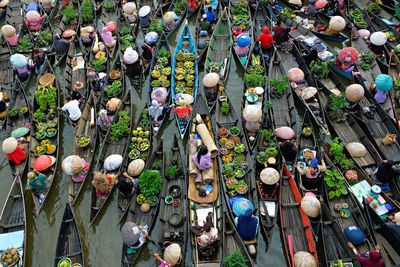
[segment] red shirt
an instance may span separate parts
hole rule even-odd
[[[369,251],[369,258],[367,258],[363,257],[358,254],[357,257],[357,259],[361,265],[361,266],[366,267],[383,267],[384,265],[384,261],[382,258],[382,257],[379,252],[375,251]]]
[[[271,35],[268,27],[264,27],[263,31],[258,38],[257,41],[261,43],[261,47],[265,49],[269,49],[273,44],[274,43],[273,36]]]
[[[277,41],[281,33],[282,35],[283,31],[284,33],[285,27],[281,26],[274,26],[272,30],[274,34],[273,38],[275,42],[276,41]]]

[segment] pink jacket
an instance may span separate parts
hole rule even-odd
[[[39,20],[35,21],[29,21],[25,18],[26,25],[30,31],[40,31],[41,25],[42,21],[43,23],[44,18],[42,15]]]
[[[9,45],[13,47],[17,45],[18,41],[18,39],[19,35],[15,34],[14,36],[9,37],[5,37],[5,38]]]

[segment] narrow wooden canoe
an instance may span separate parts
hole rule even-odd
[[[198,69],[197,52],[194,39],[186,22],[183,30],[177,44],[172,61],[171,89],[171,95],[173,103],[176,103],[176,95],[179,93],[177,84],[178,82],[175,77],[178,63],[177,60],[177,56],[179,52],[187,53],[191,53],[194,57],[194,71],[193,89],[191,93],[194,99],[193,105],[196,101],[198,90]],[[189,128],[192,117],[190,113],[189,116],[191,117],[186,120],[179,119],[175,113],[175,118],[178,126],[178,130],[182,139],[184,139],[188,128]]]
[[[95,94],[91,93],[85,105],[82,115],[77,124],[76,129],[74,142],[72,150],[72,155],[77,155],[84,159],[86,162],[91,164],[89,169],[87,173],[87,178],[88,178],[90,172],[94,166],[94,161],[96,153],[98,150],[97,129],[96,122],[96,107],[95,102],[94,95]],[[68,197],[70,205],[74,205],[78,198],[82,190],[82,189],[89,179],[87,179],[80,183],[76,183],[71,179],[69,179],[68,184]],[[86,147],[80,147],[77,143],[78,138],[83,135],[90,136],[90,144]],[[93,120],[94,123],[92,123],[92,118]]]
[[[215,29],[211,37],[207,51],[204,68],[206,73],[214,72],[218,73],[220,78],[219,83],[218,90],[221,91],[220,89],[225,87],[230,68],[232,51],[232,34],[230,21],[226,10],[225,8],[215,27]],[[205,94],[208,106],[210,111],[214,108],[217,99],[210,98],[208,93],[205,88]]]
[[[60,132],[60,115],[56,108],[55,111],[55,119],[57,123],[56,130],[56,135],[50,139],[51,144],[56,145],[56,150],[53,154],[56,160],[52,167],[42,174],[46,175],[46,188],[40,193],[36,194],[32,191],[32,196],[34,203],[34,210],[38,215],[41,210],[43,206],[52,187],[53,182],[58,169],[59,149],[61,133]],[[33,152],[34,148],[39,145],[41,141],[35,136],[38,129],[36,122],[32,124],[31,133],[32,135],[30,141],[30,160],[29,158],[30,166],[29,171],[34,171],[33,167],[36,157]],[[55,106],[60,108],[60,92],[61,90],[56,78],[53,86],[56,90],[56,95]],[[55,75],[55,73],[47,58],[46,58],[43,65],[43,69],[42,74],[49,73]],[[40,109],[36,99],[34,99],[33,106],[33,114]],[[40,78],[39,78],[36,87],[38,87]],[[49,111],[49,109],[46,110]]]
[[[26,249],[26,214],[25,205],[24,192],[22,184],[20,177],[16,176],[7,197],[5,204],[0,215],[0,253],[11,247],[17,248],[22,259],[19,263],[22,264],[19,266],[24,266],[24,261]]]
[[[83,43],[80,37],[81,35],[81,29],[88,26],[92,26],[95,28],[97,22],[96,13],[96,2],[93,0],[83,0],[82,2],[78,2],[80,3],[80,7],[79,8],[80,12],[86,12],[85,16],[84,17],[81,13],[80,18],[80,28],[78,33],[77,31],[77,35],[79,39],[79,40],[82,44],[82,46],[84,49],[86,60],[89,60],[89,56],[91,53],[92,46],[93,46],[95,42],[94,41],[90,44],[83,44]],[[88,13],[91,12],[88,10],[91,10],[92,14]]]
[[[130,204],[126,222],[134,222],[143,227],[147,224],[149,236],[150,235],[154,227],[157,220],[157,216],[159,209],[160,205],[160,201],[156,204],[154,206],[150,206],[150,210],[145,213],[141,211],[141,206],[136,202],[136,198],[137,194],[135,194]],[[161,177],[164,177],[163,148],[163,139],[160,139],[157,149],[154,154],[154,161],[149,161],[145,168],[147,170],[159,170]],[[122,264],[125,266],[131,266],[129,267],[137,266],[139,257],[143,250],[144,246],[140,247],[136,253],[132,254],[128,254],[128,248],[124,243],[122,251]],[[160,193],[155,196],[160,200]],[[154,164],[157,160],[158,162],[157,166]]]
[[[7,126],[6,128],[8,136],[11,136],[12,132],[18,128],[23,127],[30,128],[32,124],[32,117],[31,108],[28,102],[24,89],[21,84],[18,78],[15,76],[14,88],[12,97],[12,101],[10,102],[10,106],[18,112],[16,117],[11,117],[8,113]],[[22,177],[28,165],[29,161],[29,140],[30,132],[29,135],[24,137],[26,138],[24,146],[26,146],[24,150],[27,155],[26,159],[21,164],[17,165],[13,164],[10,160],[10,165],[13,175],[16,176]],[[26,113],[20,113],[21,108],[27,109]]]
[[[72,209],[69,203],[67,203],[65,209],[62,221],[60,227],[59,235],[57,241],[56,252],[55,257],[54,266],[57,267],[60,260],[65,259],[70,259],[73,264],[78,263],[83,266],[84,257],[82,249],[80,236],[79,232],[74,216]]]
[[[174,7],[181,2],[179,1],[181,0],[172,0],[170,5],[164,5],[162,8],[162,14],[164,14],[169,11],[171,11],[175,12],[176,15],[179,16],[179,20],[175,22],[175,25],[171,28],[166,27],[167,25],[163,19],[164,27],[164,31],[166,35],[167,33],[167,38],[169,38],[180,28],[180,24],[184,21],[187,14],[187,6],[186,4],[184,8],[179,8],[180,11],[178,13],[178,9]]]
[[[173,141],[170,153],[164,153],[164,171],[165,177],[161,199],[159,220],[161,224],[160,231],[161,249],[164,250],[170,243],[170,242],[179,244],[182,250],[182,260],[180,266],[185,266],[186,248],[188,236],[187,195],[187,170],[182,150],[179,144],[179,137],[175,134],[173,138]],[[172,196],[177,204],[180,200],[180,205],[174,204],[176,203],[167,204],[166,201],[167,196]],[[168,222],[175,218],[173,217],[180,218],[177,223],[173,223],[173,226]]]
[[[310,252],[314,257],[318,267],[318,259],[316,246],[311,226],[310,220],[300,207],[300,204],[302,197],[292,176],[287,166],[288,165],[283,165],[283,176],[281,180],[280,193],[280,209],[281,233],[287,260],[290,266],[294,266],[294,254],[300,251]]]
[[[108,156],[116,154],[124,156],[124,152],[126,152],[126,148],[129,139],[129,135],[124,136],[118,140],[113,140],[112,135],[112,126],[108,130],[103,142],[101,151],[99,159],[94,170],[96,171],[105,172],[104,167],[104,161]],[[92,225],[100,215],[102,210],[103,210],[107,207],[111,197],[114,193],[115,186],[113,184],[107,196],[98,196],[96,193],[96,189],[92,186],[91,200],[90,217],[90,222]],[[120,108],[115,115],[113,122],[114,123],[118,122],[120,112],[122,111],[127,112],[128,116],[132,116],[133,107],[133,103],[131,98],[131,94],[129,91],[124,98]],[[112,175],[117,175],[122,168],[122,163],[120,167],[113,171],[107,172],[107,174]],[[132,125],[132,120],[128,126]]]
[[[1,82],[2,81],[1,85],[3,89],[10,90],[12,89],[12,86],[14,78],[14,70],[9,60],[11,55],[9,49],[6,47],[1,47],[0,50],[0,75],[2,78]]]

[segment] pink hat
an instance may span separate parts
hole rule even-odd
[[[113,21],[111,21],[106,24],[107,29],[111,32],[115,31],[117,28],[117,23]]]

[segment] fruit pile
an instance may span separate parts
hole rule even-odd
[[[12,266],[20,260],[20,256],[17,249],[12,247],[13,248],[8,248],[1,256],[0,263],[5,266]]]

